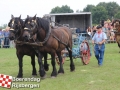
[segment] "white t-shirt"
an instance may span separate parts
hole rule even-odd
[[[102,40],[107,39],[107,37],[105,33],[103,32],[99,34],[96,32],[92,39],[95,43],[101,42]]]

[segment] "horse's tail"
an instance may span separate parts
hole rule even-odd
[[[67,32],[69,36],[68,49],[71,50],[72,50],[72,32],[67,26],[66,28],[66,32]],[[66,46],[66,48],[67,48],[67,47]]]

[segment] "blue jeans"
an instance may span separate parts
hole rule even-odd
[[[8,37],[5,37],[4,42],[4,48],[9,48],[10,46],[10,41]]]
[[[0,46],[1,44],[2,38],[1,40],[0,38]]]
[[[95,51],[95,56],[98,61],[98,65],[102,65],[103,64],[104,54],[105,48],[105,44],[100,45],[96,44],[95,45],[94,49]]]

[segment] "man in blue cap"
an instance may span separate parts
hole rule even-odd
[[[102,26],[100,25],[97,26],[97,31],[93,37],[92,39],[92,43],[95,45],[94,48],[95,56],[98,61],[98,65],[101,66],[103,63],[104,56],[105,46],[105,42],[107,38],[106,34],[102,31]]]

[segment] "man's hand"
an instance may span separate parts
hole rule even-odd
[[[93,40],[92,43],[93,44],[95,44]]]
[[[101,45],[103,43],[101,42],[97,43]]]

